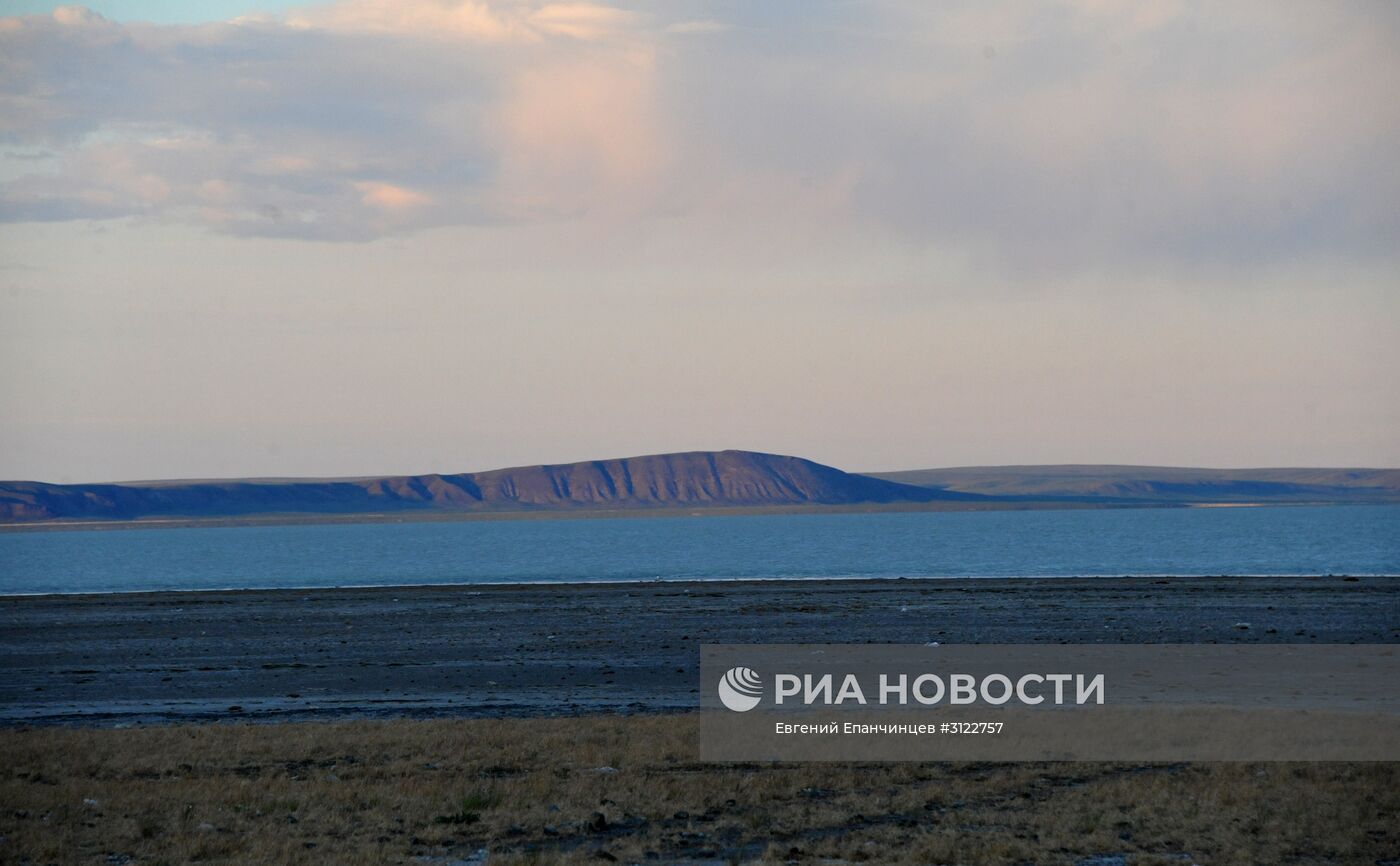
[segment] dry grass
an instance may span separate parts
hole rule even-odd
[[[711,860],[717,862],[1073,863],[1113,854],[1104,864],[1380,863],[1400,856],[1400,770],[1393,764],[1236,765],[980,764],[812,765],[703,765],[696,762],[694,720],[685,716],[315,724],[268,726],[211,725],[120,730],[0,730],[4,761],[0,792],[0,863],[452,863],[486,849],[491,863]]]

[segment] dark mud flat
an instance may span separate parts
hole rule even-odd
[[[245,591],[0,598],[0,724],[109,724],[220,719],[278,721],[326,718],[521,716],[676,712],[696,705],[698,649],[702,643],[900,642],[1013,643],[1400,642],[1400,578],[1152,578],[805,581]]]

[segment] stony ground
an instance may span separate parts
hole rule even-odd
[[[0,731],[0,864],[228,863],[739,863],[1128,864],[1400,864],[1400,764],[1131,765],[1071,764],[704,765],[695,761],[695,717],[683,715],[262,725],[214,724],[122,729],[11,729]]]
[[[248,591],[0,598],[0,722],[102,724],[139,721],[276,720],[662,712],[695,708],[700,644],[708,643],[1295,643],[1391,643],[1400,641],[1400,577],[1150,578],[806,581]]]

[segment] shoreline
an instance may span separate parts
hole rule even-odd
[[[485,521],[721,517],[784,515],[1003,512],[1014,511],[1167,509],[1223,507],[1248,507],[1253,508],[1383,506],[1400,504],[1400,500],[1350,501],[1322,500],[1296,500],[1272,502],[1120,501],[1096,499],[1006,499],[981,502],[953,501],[878,504],[762,506],[692,506],[672,508],[653,508],[461,511],[414,510],[372,513],[304,513],[194,517],[137,518],[126,520],[52,520],[0,523],[0,533],[219,528],[257,526],[348,525]]]
[[[97,599],[115,597],[206,594],[231,595],[246,593],[279,593],[446,590],[457,591],[506,591],[517,588],[592,589],[665,586],[672,587],[724,585],[741,588],[746,585],[831,583],[850,584],[929,582],[967,582],[981,584],[994,581],[1027,582],[1064,581],[1115,581],[1270,580],[1283,579],[1348,581],[1365,579],[1400,580],[1400,574],[1352,572],[1326,573],[1210,574],[1162,573],[1054,575],[1050,574],[989,575],[825,576],[719,577],[697,577],[584,580],[542,580],[385,584],[296,585],[259,587],[215,587],[49,592],[0,592],[0,601],[11,599]]]
[[[161,592],[84,595],[11,596],[0,598],[0,662],[9,674],[0,684],[0,727],[44,725],[111,726],[188,722],[606,715],[647,715],[688,711],[697,705],[700,645],[752,643],[1400,643],[1400,577],[1120,577],[1116,578],[828,579],[450,586]]]

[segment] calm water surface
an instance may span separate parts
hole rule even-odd
[[[556,582],[758,578],[1263,574],[1400,574],[1400,506],[1353,506],[681,517],[581,520],[520,520],[390,524],[230,527],[0,534],[0,594],[235,588],[312,587],[506,582]]]

